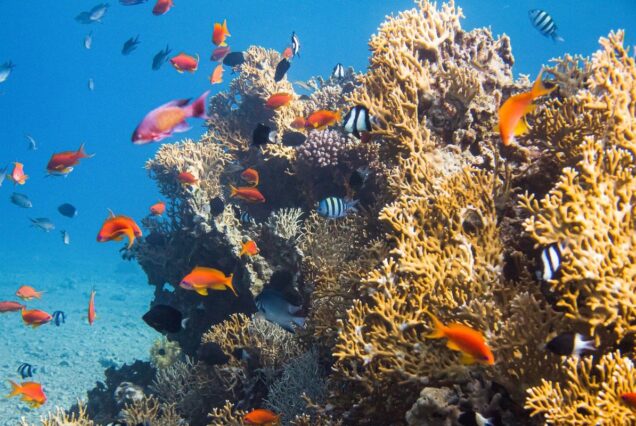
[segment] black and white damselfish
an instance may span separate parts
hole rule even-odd
[[[345,77],[345,72],[344,67],[341,63],[337,63],[334,67],[331,74],[332,78],[337,79],[341,79]]]
[[[539,262],[540,266],[540,270],[537,271],[537,279],[544,281],[554,280],[560,268],[563,255],[564,245],[560,243],[553,243],[546,247],[541,252]]]
[[[299,56],[300,46],[300,42],[295,32],[292,32],[291,39],[291,48],[293,56],[294,57]]]
[[[28,363],[23,363],[18,367],[17,371],[23,379],[33,377],[33,374],[36,373],[36,368],[30,364]]]
[[[367,132],[371,131],[371,121],[368,109],[362,105],[356,105],[350,109],[344,118],[343,125],[345,132],[353,134],[357,138],[361,138],[361,132]]]
[[[585,340],[585,338],[582,334],[570,332],[564,332],[555,337],[548,342],[545,347],[550,351],[558,355],[565,356],[573,356],[578,357],[585,351],[593,351],[596,349],[592,340]]]
[[[551,37],[555,41],[559,41],[563,42],[565,40],[557,34],[557,26],[552,18],[546,11],[538,9],[533,9],[528,12],[532,25],[543,35],[547,37]]]

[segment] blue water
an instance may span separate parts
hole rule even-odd
[[[6,181],[0,189],[0,289],[4,295],[14,291],[9,275],[18,274],[28,280],[29,274],[39,277],[48,272],[61,276],[84,270],[117,281],[116,269],[121,262],[116,243],[97,244],[95,237],[108,209],[140,219],[160,196],[142,166],[160,145],[133,146],[130,141],[132,130],[148,111],[172,99],[196,96],[210,88],[208,77],[214,66],[208,59],[213,47],[211,40],[213,22],[227,20],[232,37],[227,40],[235,52],[254,44],[281,50],[288,44],[291,31],[296,31],[302,43],[300,59],[295,60],[288,76],[293,81],[316,75],[328,76],[337,61],[364,72],[368,58],[367,41],[385,16],[414,6],[410,0],[326,1],[241,1],[176,0],[176,5],[168,14],[158,17],[151,15],[153,2],[127,8],[114,1],[101,24],[81,25],[73,17],[97,3],[87,0],[68,2],[4,2],[0,16],[0,63],[11,60],[17,65],[7,82],[0,84],[0,166],[16,160],[24,163],[30,178],[25,186],[15,189],[30,196],[35,207],[26,211],[8,202],[14,185]],[[509,34],[516,62],[515,72],[535,76],[543,63],[567,52],[587,55],[597,49],[597,39],[615,28],[627,29],[627,45],[635,45],[636,3],[632,0],[617,0],[609,2],[563,0],[559,1],[466,0],[456,2],[464,9],[463,29],[490,26],[494,34]],[[45,167],[52,152],[76,149],[82,141],[95,157],[83,160],[67,178],[45,178]],[[181,51],[202,56],[199,71],[194,74],[178,74],[167,62],[160,71],[151,71],[152,56],[168,43],[175,54]],[[530,26],[527,11],[532,8],[545,9],[552,15],[565,42],[556,44]],[[49,217],[58,228],[49,235],[30,227],[28,217]],[[56,212],[57,205],[68,201],[79,209],[78,217],[69,220]],[[120,54],[123,42],[139,33],[141,44],[129,57]],[[195,138],[204,131],[200,121],[193,121],[194,128],[184,136]],[[27,151],[26,132],[38,140],[38,151]],[[83,45],[84,35],[93,31],[93,48],[87,51]],[[226,70],[224,83],[211,88],[213,94],[227,86],[232,74]],[[73,243],[64,247],[59,230],[68,230]],[[90,77],[96,82],[93,93],[86,86]],[[137,285],[146,286],[141,273]],[[125,294],[129,281],[120,290]]]

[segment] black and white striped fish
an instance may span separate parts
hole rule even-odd
[[[578,357],[585,351],[594,351],[596,349],[592,340],[585,340],[585,338],[582,334],[569,332],[564,332],[550,340],[545,347],[550,351],[558,355],[565,356],[573,356]]]
[[[368,109],[364,106],[360,105],[356,105],[350,109],[344,118],[344,123],[343,125],[345,132],[353,134],[356,138],[360,138],[360,132],[367,132],[371,131],[371,120]]]
[[[18,367],[17,371],[23,379],[25,379],[29,377],[33,377],[33,374],[37,373],[36,372],[36,367],[32,366],[32,365],[27,363],[23,363]]]
[[[532,25],[543,35],[547,37],[551,37],[555,41],[564,41],[564,39],[557,34],[557,26],[552,18],[546,11],[538,9],[533,9],[528,12]]]
[[[63,323],[65,323],[66,315],[63,311],[54,311],[52,315],[54,323],[57,326],[59,326]]]
[[[331,76],[335,79],[341,79],[345,77],[345,70],[342,64],[341,63],[337,63],[334,67]]]
[[[254,219],[253,218],[249,213],[248,211],[244,211],[240,214],[240,218],[239,219],[242,224],[247,225],[254,223]]]
[[[345,217],[351,212],[357,211],[355,207],[358,202],[357,200],[349,200],[338,197],[328,197],[318,202],[317,211],[321,216],[333,219]]]
[[[293,57],[299,56],[300,44],[299,40],[295,32],[292,32],[291,39],[291,46]]]
[[[561,266],[561,262],[563,254],[564,245],[560,243],[553,243],[543,249],[540,256],[540,269],[537,273],[537,279],[544,281],[548,281],[554,279]]]

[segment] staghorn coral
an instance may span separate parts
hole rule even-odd
[[[58,407],[52,412],[40,418],[40,426],[95,426],[95,424],[88,416],[85,405],[82,400],[78,400],[77,411],[69,414],[64,410]],[[21,419],[20,426],[35,426],[28,423],[23,419]]]
[[[229,401],[225,401],[223,408],[214,408],[210,414],[208,415],[211,421],[207,426],[226,426],[230,425],[235,426],[241,426],[247,424],[243,421],[243,417],[247,414],[247,411],[235,409],[233,404]]]
[[[150,349],[150,358],[151,364],[159,370],[167,368],[173,365],[178,361],[181,355],[181,349],[178,342],[168,341],[164,336],[154,341]]]
[[[296,208],[284,208],[271,213],[268,218],[266,224],[273,234],[286,241],[295,240],[302,238],[302,222],[301,218],[303,214],[302,209]]]
[[[591,74],[591,64],[588,59],[579,55],[571,55],[566,53],[562,58],[554,58],[549,61],[555,65],[545,67],[545,71],[553,76],[559,89],[560,94],[566,97],[574,96],[579,90],[584,89],[587,82]]]
[[[125,420],[129,424],[133,425],[146,424],[150,424],[154,426],[187,426],[187,424],[177,413],[173,405],[160,404],[154,397],[148,397],[127,406],[123,411]]]

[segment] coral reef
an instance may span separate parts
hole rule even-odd
[[[69,414],[64,410],[58,407],[55,411],[45,416],[41,417],[40,424],[42,426],[94,426],[95,424],[88,416],[85,405],[82,401],[78,401],[77,408],[77,412]],[[19,426],[35,426],[28,423],[23,419],[22,419]]]
[[[161,337],[154,342],[150,349],[150,361],[153,366],[159,370],[167,368],[173,365],[178,360],[181,355],[181,350],[178,343],[168,341],[165,337]]]
[[[348,151],[352,150],[357,144],[352,136],[348,136],[341,131],[329,129],[324,130],[310,131],[306,141],[301,146],[297,148],[297,159],[305,165],[312,167],[318,167],[335,166],[347,159]]]

